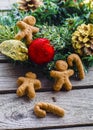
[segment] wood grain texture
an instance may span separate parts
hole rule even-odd
[[[41,129],[44,130],[93,130],[93,126],[89,126],[91,127],[87,126],[85,127],[77,127],[65,128],[52,129]]]
[[[1,130],[6,129],[12,129],[10,130],[16,129],[27,130],[25,129],[36,130],[36,129],[43,130],[93,130],[93,89],[82,89],[78,90],[71,90],[70,92],[66,92],[66,91],[56,93],[52,92],[37,92],[37,94],[36,98],[30,101],[25,97],[20,98],[15,94],[0,94],[0,128]],[[9,64],[10,60],[6,57],[4,55],[0,54],[0,93],[16,92],[17,86],[16,81],[19,76],[24,76],[26,72],[30,71],[35,72],[36,72],[39,79],[41,80],[42,84],[42,89],[39,91],[45,91],[52,90],[53,82],[50,81],[42,74],[40,69],[35,70],[35,69],[28,66]],[[42,101],[52,103],[57,105],[65,109],[65,114],[64,118],[60,118],[55,116],[51,114],[47,114],[46,118],[41,119],[37,118],[36,117],[33,112],[33,108],[35,104],[35,103],[39,102]],[[85,79],[81,81],[75,80],[77,79],[72,79],[71,81],[74,89],[77,88],[89,88],[89,87],[93,88],[93,66],[86,75]],[[0,1],[0,11],[1,9],[0,15],[5,15],[7,11],[11,9],[12,2],[13,3],[17,1],[15,0],[4,0]],[[85,125],[87,127],[79,127]],[[92,126],[87,126],[87,125],[91,125]],[[55,128],[53,129],[50,128]]]
[[[0,128],[3,129],[14,129],[25,128],[23,129],[30,128],[42,128],[42,129],[46,128],[69,127],[67,126],[93,125],[93,89],[84,89],[80,90],[73,90],[69,92],[60,92],[56,93],[50,92],[37,92],[37,95],[35,99],[29,101],[26,97],[22,98],[18,98],[17,95],[13,94],[1,94],[0,97]],[[38,118],[34,115],[33,110],[35,103],[39,102],[41,101],[51,103],[52,103],[61,107],[65,109],[65,116],[62,118],[55,116],[52,114],[46,114],[48,115],[44,118]],[[53,98],[57,99],[56,100],[56,102],[54,102]]]
[[[9,62],[8,61],[8,60],[7,56],[4,55],[0,53],[0,62],[5,61]]]
[[[10,10],[11,9],[9,0],[4,0],[0,1],[0,10]]]
[[[12,5],[12,4],[18,2],[15,0],[0,0],[0,10],[4,11],[2,10],[6,11],[10,10]]]
[[[10,4],[16,3],[18,0],[8,0]]]
[[[17,64],[16,65],[11,63],[0,63],[0,92],[5,91],[15,91],[17,87],[16,81],[19,76],[24,76],[26,72],[27,72],[31,71],[36,73],[37,74],[37,78],[40,79],[40,80],[42,84],[42,89],[39,91],[45,91],[52,90],[54,82],[46,78],[46,76],[41,72],[42,70],[37,68],[37,70],[33,68],[35,67],[31,68],[29,65],[25,65]],[[71,81],[73,86],[73,89],[78,88],[84,88],[93,87],[93,72],[91,69],[86,75],[85,79],[83,80],[72,79]]]
[[[16,0],[0,0],[0,16],[6,16],[7,14],[7,12],[11,11],[12,5],[14,3],[16,3]]]

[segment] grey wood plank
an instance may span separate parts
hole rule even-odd
[[[30,66],[20,65],[22,64],[18,65],[17,65],[6,63],[0,63],[0,91],[8,91],[12,90],[10,91],[16,90],[17,86],[16,81],[19,76],[24,76],[26,72],[32,71],[33,72],[37,73],[37,77],[41,80],[43,89],[47,88],[48,90],[49,86],[51,88],[50,86],[52,86],[51,84],[53,83],[49,81],[41,72],[42,71],[37,69],[31,68]]]
[[[10,4],[12,4],[18,2],[18,0],[9,0]]]
[[[7,63],[9,58],[6,56],[0,53],[0,63],[3,59],[3,61],[7,61]],[[2,13],[3,13],[3,12],[2,11]]]
[[[1,1],[0,2],[0,16],[7,15],[7,11],[8,13],[11,9],[12,7],[12,4],[18,2],[15,0],[3,0]]]
[[[77,127],[65,128],[52,129],[41,129],[44,130],[93,130],[93,126],[87,126],[85,127]]]
[[[35,98],[32,100],[28,100],[26,97],[22,98],[18,98],[17,95],[13,94],[1,94],[0,97],[0,129],[21,129],[32,128],[32,129],[36,128],[45,129],[52,128],[65,127],[85,125],[93,125],[93,89],[84,89],[80,90],[73,90],[69,92],[60,92],[56,93],[50,92],[37,92],[36,94],[36,98]],[[45,102],[52,103],[61,107],[65,109],[65,115],[63,118],[55,116],[56,115],[50,114],[46,114],[48,115],[44,118],[37,118],[34,114],[33,109],[36,102]],[[56,99],[56,102],[54,102],[53,97]]]
[[[5,91],[14,91],[18,88],[17,87],[16,81],[19,76],[24,76],[26,72],[27,72],[31,71],[36,73],[37,74],[37,78],[40,79],[40,80],[42,84],[42,89],[39,91],[46,91],[51,90],[53,89],[53,85],[54,83],[52,79],[52,81],[46,78],[46,77],[41,71],[41,69],[34,69],[34,66],[32,69],[29,65],[25,65],[17,64],[15,65],[11,63],[0,63],[0,92]],[[71,79],[72,85],[73,85],[73,89],[78,88],[91,88],[89,87],[93,88],[93,70],[90,70],[86,75],[84,80]]]
[[[4,11],[3,10],[5,11],[6,9],[7,11],[11,9],[12,5],[12,4],[17,2],[17,0],[4,0],[0,1],[0,10]]]
[[[6,10],[10,9],[10,4],[9,0],[3,0],[1,1],[0,2],[0,10]]]

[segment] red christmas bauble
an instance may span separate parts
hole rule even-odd
[[[33,40],[28,49],[28,54],[30,58],[34,63],[42,65],[42,64],[50,62],[53,58],[54,56],[54,47],[51,45],[49,40],[45,38],[38,38],[34,40]]]

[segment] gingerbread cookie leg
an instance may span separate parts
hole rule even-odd
[[[26,88],[25,84],[22,84],[17,90],[17,92],[16,90],[17,95],[21,97],[21,96],[25,95],[26,89]]]
[[[71,90],[72,89],[72,85],[69,79],[67,79],[65,83],[65,87],[67,91]]]
[[[34,98],[36,96],[34,86],[35,85],[31,84],[27,87],[27,95],[29,98],[30,99]]]
[[[26,35],[26,37],[28,45],[31,44],[32,40],[32,33],[29,33],[29,35]]]
[[[57,79],[55,82],[53,89],[56,91],[60,91],[61,87],[62,88],[64,81],[63,83],[62,79]]]

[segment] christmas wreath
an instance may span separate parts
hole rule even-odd
[[[85,71],[90,67],[93,65],[93,1],[91,0],[42,0],[19,0],[19,2],[14,4],[10,12],[9,13],[8,11],[6,15],[0,17],[0,52],[9,57],[15,61],[19,61],[25,63],[22,61],[26,61],[26,63],[30,63],[31,65],[35,64],[35,67],[42,66],[44,72],[47,72],[54,68],[54,65],[56,61],[62,59],[62,60],[66,60],[69,54],[75,53],[79,55],[83,63],[85,70]],[[27,16],[31,16],[35,17],[36,21],[35,25],[38,29],[39,27],[39,33],[37,30],[37,33],[33,35],[33,40],[32,40],[30,45],[29,46],[24,43],[26,43],[25,39],[24,39],[20,41],[14,40],[15,35],[19,32],[19,29],[16,23],[21,20],[25,18]]]

